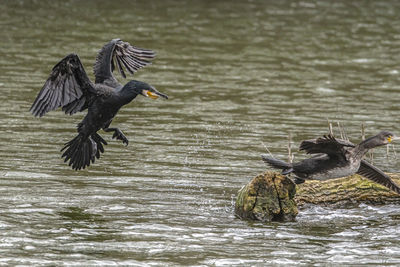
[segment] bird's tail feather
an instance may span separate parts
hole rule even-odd
[[[102,153],[104,152],[104,148],[103,144],[106,145],[107,145],[107,143],[99,134],[95,133],[91,135],[92,138],[95,142],[97,146],[97,148],[96,155],[95,155],[97,159],[100,158],[100,153]]]
[[[266,155],[262,155],[262,160],[273,168],[282,169],[282,174],[287,174],[293,171],[292,166],[292,165],[281,160],[270,157]]]
[[[84,169],[92,163],[94,163],[95,159],[100,157],[100,153],[104,153],[104,148],[103,144],[107,146],[107,143],[101,136],[95,133],[90,136],[86,137],[79,133],[75,138],[65,144],[65,146],[60,150],[64,152],[61,157],[65,157],[64,162],[67,162],[69,159],[69,166],[72,166],[73,169],[76,170]]]

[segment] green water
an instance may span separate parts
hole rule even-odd
[[[365,125],[367,137],[387,128],[400,135],[399,125],[400,2],[394,1],[26,1],[4,1],[0,1],[0,131],[0,265],[105,265],[170,266],[273,265],[380,264],[393,265],[400,264],[399,206],[389,205],[380,207],[365,205],[344,209],[309,207],[302,210],[296,222],[279,224],[248,223],[234,218],[233,205],[238,190],[253,177],[266,169],[260,158],[266,147],[277,157],[287,159],[287,136],[291,135],[296,160],[305,156],[296,149],[301,140],[327,134],[327,121],[342,123],[352,142],[361,140],[361,124]],[[75,136],[75,126],[85,114],[67,116],[57,110],[40,119],[34,117],[27,111],[54,65],[67,54],[74,52],[79,55],[88,74],[93,79],[92,68],[97,51],[108,41],[118,37],[140,47],[156,50],[157,57],[153,64],[137,73],[135,79],[146,81],[171,97],[165,101],[138,98],[120,111],[113,124],[124,132],[130,140],[129,147],[111,140],[111,134],[100,132],[109,143],[102,158],[87,170],[75,172],[60,159],[62,145]],[[374,152],[374,163],[385,171],[398,171],[400,164],[393,153],[381,148]]]

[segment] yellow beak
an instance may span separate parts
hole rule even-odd
[[[147,92],[147,96],[153,99],[157,99],[159,96],[158,95],[153,93],[154,92],[147,91],[146,94]]]

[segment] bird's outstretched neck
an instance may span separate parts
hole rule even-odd
[[[387,145],[388,144],[394,140],[398,139],[399,138],[389,132],[383,131],[376,135],[368,138],[359,143],[355,148],[356,155],[361,159],[369,150],[379,146]]]
[[[356,157],[360,159],[371,149],[377,146],[377,144],[376,146],[371,138],[368,138],[360,143],[354,148]]]

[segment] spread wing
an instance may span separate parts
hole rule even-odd
[[[104,83],[108,82],[114,84],[117,82],[112,73],[116,67],[125,79],[126,75],[124,69],[133,75],[137,70],[147,65],[151,64],[151,60],[153,60],[155,56],[154,51],[140,48],[130,45],[130,44],[119,39],[114,39],[104,45],[97,55],[94,67],[94,73],[96,78],[95,83]]]
[[[371,164],[364,160],[362,160],[361,163],[359,170],[358,169],[357,174],[361,175],[371,180],[388,188],[399,194],[400,194],[400,187],[387,175],[382,171]]]
[[[322,138],[302,141],[300,145],[299,149],[302,150],[306,151],[307,154],[315,154],[322,153],[330,155],[343,153],[342,152],[344,147],[354,147],[356,146],[352,143],[348,141],[334,138],[331,134]]]
[[[84,69],[79,58],[76,54],[71,54],[67,56],[54,66],[50,75],[39,93],[30,109],[33,115],[41,117],[50,111],[62,107],[66,114],[73,114],[86,108],[88,100],[90,94],[96,92]]]

